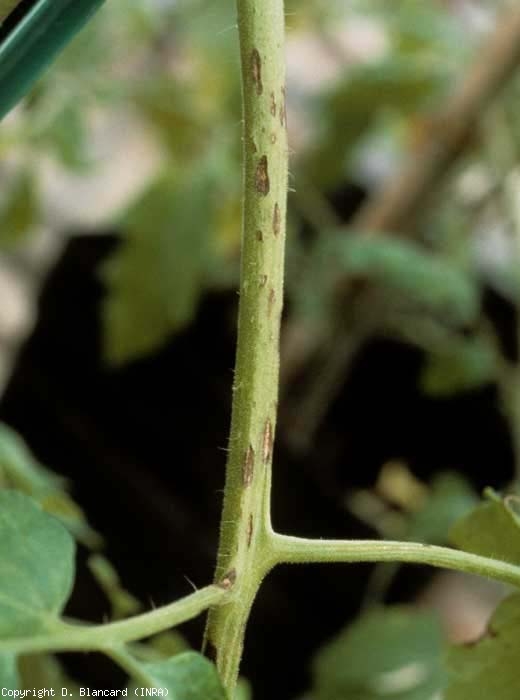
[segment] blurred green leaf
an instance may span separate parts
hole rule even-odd
[[[391,115],[400,120],[417,113],[432,103],[446,85],[446,72],[434,64],[428,66],[420,65],[406,57],[400,57],[396,55],[350,69],[343,79],[314,100],[314,110],[317,126],[316,141],[313,145],[305,165],[306,171],[312,175],[312,181],[321,187],[330,188],[343,178],[349,158],[357,146]]]
[[[133,86],[133,97],[135,103],[169,149],[171,155],[183,161],[200,155],[203,150],[207,145],[208,131],[205,118],[200,109],[201,95],[194,91],[194,85],[180,83],[168,75],[162,75]]]
[[[450,680],[445,696],[446,700],[517,700],[519,693],[518,666],[518,651],[520,647],[520,594],[516,593],[508,598],[499,605],[493,616],[483,637],[475,642],[450,649],[447,658]]]
[[[372,610],[344,630],[340,635],[321,650],[315,660],[313,671],[314,682],[312,694],[318,700],[374,700],[391,697],[395,700],[430,700],[444,686],[445,676],[442,666],[442,637],[440,627],[434,616],[428,613],[416,613],[406,609],[397,607]]]
[[[156,661],[165,660],[186,651],[190,650],[190,646],[181,633],[176,629],[171,629],[153,636],[144,642],[132,645],[132,651],[136,657],[143,661]]]
[[[70,594],[74,576],[74,543],[70,535],[61,523],[41,510],[31,498],[14,491],[1,491],[0,496],[0,567],[2,574],[0,578],[0,637],[7,638],[28,635],[41,631],[49,631],[56,622]]]
[[[40,218],[40,209],[36,187],[35,178],[30,168],[23,168],[12,180],[9,188],[3,197],[0,206],[0,246],[9,247],[16,245],[24,241],[26,237],[39,222]]]
[[[392,48],[400,55],[413,55],[417,59],[418,55],[439,63],[451,60],[456,66],[456,57],[460,57],[460,53],[467,49],[467,41],[462,41],[465,37],[462,23],[458,22],[455,13],[447,12],[441,4],[435,3],[418,3],[414,0],[394,0],[391,6],[384,0],[377,0],[366,4],[367,10],[374,5],[389,35]]]
[[[149,687],[164,688],[168,690],[168,699],[173,700],[227,700],[226,695],[214,665],[201,655],[194,652],[185,652],[165,661],[150,663],[139,663],[133,659],[127,667],[132,673],[138,683],[148,685]]]
[[[486,339],[478,337],[463,339],[454,342],[445,352],[431,354],[427,357],[420,377],[420,387],[428,395],[438,397],[446,397],[461,392],[478,388],[494,379],[497,372],[497,363],[494,349]]]
[[[103,275],[108,291],[103,308],[105,339],[105,356],[110,363],[118,365],[141,357],[157,349],[169,336],[190,322],[196,310],[205,281],[206,271],[214,259],[210,231],[210,215],[212,208],[213,178],[206,170],[195,168],[182,174],[169,172],[155,182],[126,215],[124,225],[126,235],[119,249],[104,267]]]
[[[0,654],[0,688],[4,688],[7,690],[15,690],[19,688],[19,678],[16,666],[16,660],[14,656],[10,654]]]
[[[33,137],[36,145],[48,148],[63,165],[72,170],[85,170],[89,165],[87,145],[88,141],[85,120],[85,106],[77,101],[74,103],[68,102],[54,114],[50,120],[36,129]]]
[[[453,544],[465,551],[515,564],[520,566],[520,532],[519,497],[510,495],[503,499],[489,487],[485,492],[485,500],[481,503],[471,512],[454,525],[450,533],[450,539]]]
[[[472,510],[478,502],[476,494],[466,479],[455,473],[448,472],[437,475],[433,480],[431,484],[428,497],[423,508],[410,515],[407,530],[406,539],[434,544],[441,544],[446,542],[452,525]]]
[[[341,232],[323,234],[315,246],[299,296],[302,313],[321,316],[329,311],[336,292],[335,285],[340,277],[356,283],[368,282],[376,285],[383,291],[388,290],[399,296],[407,307],[442,318],[443,322],[466,324],[476,319],[480,307],[479,290],[475,279],[467,272],[449,261],[425,251],[412,243],[388,237],[372,237]]]
[[[10,488],[19,490],[35,499],[46,511],[60,519],[78,541],[91,548],[98,548],[102,543],[102,539],[99,534],[90,527],[82,510],[73,500],[66,491],[67,481],[39,463],[35,458],[22,438],[13,430],[5,424],[0,422],[0,488]]]

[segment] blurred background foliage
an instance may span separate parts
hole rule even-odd
[[[508,3],[489,0],[291,0],[286,3],[288,34],[288,115],[291,156],[286,307],[283,326],[281,436],[296,456],[306,452],[362,350],[375,338],[389,339],[421,352],[416,391],[440,400],[491,387],[508,429],[518,474],[520,467],[520,371],[518,367],[520,227],[520,80],[513,75],[479,116],[457,160],[431,184],[417,216],[398,230],[366,232],[356,219],[357,212],[399,172],[404,162],[442,136],[442,114]],[[104,291],[101,305],[102,353],[107,371],[117,372],[151,359],[194,324],[206,294],[238,288],[240,243],[241,137],[239,63],[233,2],[226,0],[110,0],[0,128],[0,286],[5,287],[0,314],[0,337],[6,382],[16,349],[33,325],[35,295],[71,236],[117,234],[118,243],[95,269]],[[367,582],[366,613],[315,656],[310,683],[314,700],[367,700],[390,695],[401,700],[429,700],[447,684],[441,661],[442,634],[455,639],[458,631],[428,613],[413,616],[409,607],[380,607],[401,567],[375,567]],[[342,498],[344,510],[382,536],[445,544],[454,522],[477,504],[471,474],[441,473],[425,482],[399,460],[382,464],[373,484],[361,489],[355,477]],[[23,489],[64,520],[86,548],[99,549],[101,541],[59,479],[41,466],[7,427],[0,435],[0,485]],[[137,609],[140,604],[123,588],[109,562],[96,553],[89,565],[117,617]],[[13,293],[18,277],[35,281],[22,301]],[[165,647],[184,648],[182,638],[172,635]],[[51,658],[45,672],[61,675]],[[159,644],[141,653],[162,655]],[[492,589],[492,605],[504,592]],[[241,698],[251,692],[244,683]]]

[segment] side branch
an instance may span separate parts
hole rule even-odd
[[[446,547],[411,542],[368,540],[330,540],[308,539],[276,534],[272,537],[273,555],[278,563],[323,563],[330,562],[359,563],[363,562],[372,563],[391,562],[410,563],[454,570],[485,577],[520,587],[520,567],[501,561]]]
[[[26,654],[47,651],[100,651],[108,647],[142,639],[176,626],[197,616],[211,606],[217,606],[227,601],[230,595],[223,587],[210,585],[172,603],[142,614],[123,620],[100,625],[82,626],[78,624],[60,623],[55,632],[27,637],[0,639],[0,653]]]

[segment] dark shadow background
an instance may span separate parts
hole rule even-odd
[[[0,418],[20,432],[42,462],[71,478],[75,497],[85,509],[94,527],[106,536],[108,554],[128,588],[147,605],[165,603],[209,582],[213,574],[222,492],[230,406],[237,300],[236,292],[207,294],[192,325],[155,355],[118,370],[108,370],[101,361],[100,307],[103,291],[96,269],[117,245],[118,236],[74,236],[42,291],[36,328],[20,354],[14,374],[0,404]],[[425,479],[440,470],[453,469],[466,475],[479,489],[490,483],[497,488],[513,475],[513,458],[507,427],[499,411],[495,393],[490,387],[449,400],[428,400],[416,389],[422,354],[396,342],[374,339],[356,360],[354,369],[331,407],[311,449],[305,455],[293,455],[281,432],[275,449],[273,511],[275,528],[289,533],[320,537],[371,536],[375,534],[344,510],[344,493],[355,486],[371,486],[383,462],[392,458],[404,458],[417,476]],[[309,661],[319,645],[342,627],[358,610],[369,566],[280,567],[264,583],[248,628],[242,672],[252,681],[256,700],[288,700],[309,687]],[[100,621],[109,607],[84,566],[85,553],[80,550],[78,582],[67,612],[75,616]],[[71,655],[65,657],[71,673],[93,688],[117,687],[122,675],[97,655]],[[409,566],[397,579],[390,593],[391,600],[404,600],[417,591],[430,572]],[[487,308],[507,343],[515,321],[511,310],[499,298],[488,295]],[[181,629],[196,649],[200,646],[203,626],[202,617]],[[320,597],[319,614],[312,602]]]

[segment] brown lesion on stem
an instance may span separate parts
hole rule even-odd
[[[274,117],[276,116],[277,108],[275,96],[273,90],[270,94],[270,111],[272,116]]]
[[[275,304],[276,298],[276,294],[274,288],[271,288],[269,292],[268,303],[268,316],[270,317],[272,313]]]
[[[263,196],[267,196],[270,190],[270,183],[268,171],[268,160],[266,155],[263,155],[259,160],[256,168],[255,175],[255,188],[257,192]]]
[[[246,540],[247,548],[249,549],[251,545],[252,538],[253,532],[253,515],[254,514],[250,513],[248,519],[246,535]]]
[[[284,85],[281,89],[281,94],[282,96],[280,104],[280,109],[279,113],[280,119],[280,123],[282,127],[286,127],[287,123],[286,112],[286,90]]]
[[[281,226],[281,215],[279,206],[277,201],[274,206],[273,215],[273,223],[272,221],[273,232],[276,237],[280,234]]]
[[[234,585],[236,583],[237,577],[236,569],[234,568],[227,572],[217,585],[225,590],[230,590]]]
[[[251,75],[253,83],[255,86],[256,93],[260,96],[263,92],[262,75],[262,64],[260,54],[258,49],[254,48],[251,52],[250,65],[251,63]]]
[[[253,447],[249,445],[246,452],[243,465],[243,484],[245,488],[249,487],[253,480],[254,475],[254,471],[255,453]]]
[[[262,439],[262,458],[264,463],[268,464],[270,460],[272,452],[273,438],[273,432],[271,420],[268,417],[265,423],[264,428]]]

